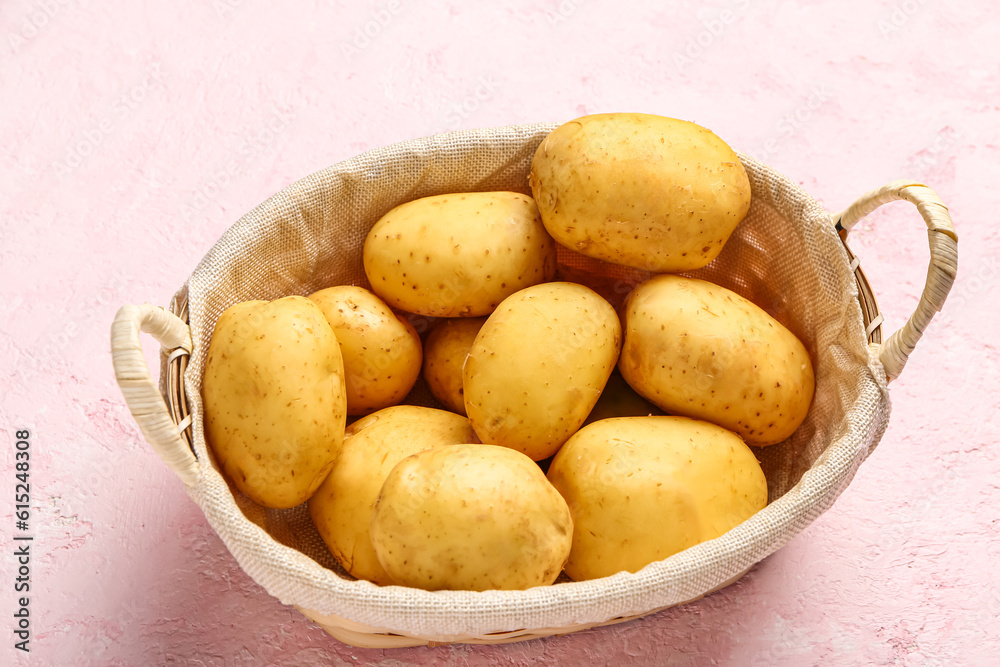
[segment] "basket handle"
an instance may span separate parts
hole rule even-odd
[[[111,327],[111,350],[116,379],[129,409],[145,438],[164,461],[177,475],[187,487],[194,487],[197,479],[197,461],[191,449],[179,434],[189,425],[183,422],[179,428],[171,419],[165,402],[152,378],[144,357],[139,333],[149,333],[160,343],[162,348],[172,354],[191,354],[192,344],[189,327],[178,317],[160,307],[145,304],[122,306],[117,314]]]
[[[917,307],[902,328],[893,333],[879,349],[879,358],[890,381],[898,377],[912,352],[935,313],[941,310],[955,279],[957,268],[957,235],[947,208],[936,193],[930,188],[922,184],[900,179],[866,193],[841,213],[833,217],[837,230],[845,236],[858,221],[884,204],[905,199],[916,206],[928,229],[930,260],[926,282]]]

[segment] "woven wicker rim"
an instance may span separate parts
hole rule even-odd
[[[186,371],[190,354],[177,354],[172,360],[168,361],[167,372],[168,405],[171,418],[178,427],[180,436],[197,459],[194,449],[190,407],[184,387],[183,379]],[[186,297],[182,302],[175,301],[171,303],[171,312],[187,325],[190,325],[188,314],[188,305]],[[181,429],[180,425],[187,419],[187,426]]]

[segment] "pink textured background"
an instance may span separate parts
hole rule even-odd
[[[997,182],[1000,170],[1000,30],[993,1],[936,3],[920,0],[606,2],[595,0],[521,0],[501,8],[462,2],[311,3],[291,11],[260,0],[180,0],[170,3],[68,0],[7,0],[0,5],[0,455],[4,479],[0,486],[0,663],[49,665],[228,665],[573,664],[988,665],[1000,651],[1000,612],[998,318]],[[836,211],[873,187],[904,176],[926,181],[948,202],[961,238],[961,271],[952,296],[891,391],[895,407],[888,433],[836,506],[737,584],[702,601],[614,627],[516,645],[375,651],[347,647],[265,593],[240,570],[174,477],[140,438],[112,378],[107,329],[122,303],[165,303],[217,238],[242,214],[292,181],[363,150],[451,129],[570,118],[610,110],[645,111],[688,119],[710,127],[735,147],[763,158]],[[920,219],[909,204],[893,204],[863,222],[852,237],[893,331],[913,309],[925,276],[928,248]],[[32,429],[33,651],[29,657],[12,650],[13,429]]]

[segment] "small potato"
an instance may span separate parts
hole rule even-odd
[[[561,282],[533,286],[507,298],[488,319],[479,332],[466,360],[463,373],[465,406],[469,418],[482,441],[514,448],[537,461],[550,457],[583,423],[597,401],[615,365],[621,345],[621,327],[614,309],[592,290],[578,284]]]
[[[372,544],[380,562],[395,583],[430,590],[524,589],[554,583],[570,551],[573,529],[569,508],[535,463],[524,455],[504,447],[489,445],[452,445],[423,451],[400,461],[387,476],[371,518]]]
[[[753,453],[738,436],[714,424],[680,417],[655,416],[605,419],[582,428],[559,450],[548,471],[549,480],[567,501],[573,515],[573,545],[565,570],[569,577],[579,581],[612,575],[621,571],[636,572],[652,562],[660,560],[700,542],[716,538],[762,509],[767,503],[767,481]]]
[[[450,410],[462,415],[466,415],[463,386],[463,366],[477,334],[486,320],[485,316],[480,318],[450,318],[439,321],[431,331],[426,340],[423,373],[424,377],[433,396]]]
[[[467,418],[446,411],[417,406],[401,405],[383,409],[359,420],[348,427],[340,455],[327,478],[309,501],[310,514],[321,536],[336,559],[353,576],[382,585],[393,583],[379,562],[371,543],[370,527],[373,508],[382,485],[392,468],[401,460],[420,451],[437,446],[479,442]]]
[[[446,317],[473,317],[490,314],[504,298],[525,287],[551,280],[556,270],[556,245],[545,230],[534,201],[528,196],[511,192],[480,192],[432,196],[405,203],[386,213],[371,229],[364,244],[363,256],[364,268],[373,291],[393,307],[427,316]]]
[[[805,419],[814,393],[815,380],[809,353],[795,335],[756,305],[728,289],[706,281],[663,274],[641,284],[630,294],[623,308],[624,343],[619,365],[622,376],[637,392],[667,412],[710,421],[736,432],[749,444],[761,447],[785,441]]]
[[[532,161],[530,184],[546,229],[558,243],[591,257],[654,272],[678,272],[702,267],[714,259],[749,209],[751,192],[747,175],[736,153],[712,131],[686,121],[646,114],[617,113],[584,116],[558,127],[541,142]]]
[[[346,395],[342,355],[332,329],[315,303],[303,297],[293,295],[270,302],[252,301],[232,305],[218,318],[208,350],[203,386],[206,437],[224,474],[244,493],[257,503],[270,508],[290,508],[305,502],[325,478],[339,452],[344,435],[346,416]]]
[[[316,303],[332,327],[342,350],[346,378],[347,408],[349,415],[363,415],[401,402],[413,386],[420,372],[422,355],[419,336],[412,325],[399,317],[380,299],[364,288],[355,286],[336,286],[310,294],[309,299]]]

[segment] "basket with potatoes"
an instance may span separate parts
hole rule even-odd
[[[379,647],[516,641],[618,622],[689,601],[733,582],[828,509],[878,442],[889,420],[888,381],[897,376],[953,283],[958,243],[947,209],[927,186],[902,180],[872,191],[835,216],[790,181],[694,123],[644,114],[599,114],[572,121],[455,132],[378,149],[320,171],[279,192],[238,221],[207,254],[167,310],[147,305],[122,307],[111,329],[116,378],[143,435],[177,475],[240,565],[270,593],[351,645]],[[931,261],[918,308],[902,328],[883,340],[880,314],[870,287],[844,240],[852,226],[876,207],[899,198],[915,204],[929,231]],[[139,336],[150,332],[162,345],[159,385],[145,366]]]

